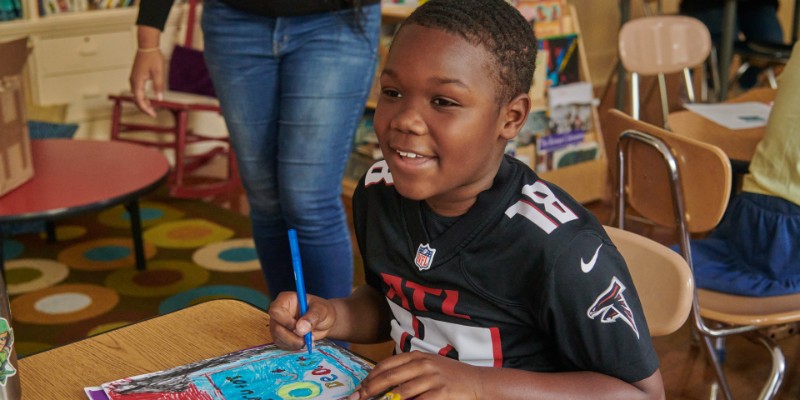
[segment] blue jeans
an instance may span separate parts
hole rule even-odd
[[[360,30],[353,22],[356,11],[348,10],[302,16],[270,18],[236,10],[217,0],[206,0],[202,17],[206,62],[222,108],[251,210],[250,214],[255,244],[271,295],[287,290],[295,290],[287,232],[288,227],[297,229],[307,292],[327,298],[348,296],[352,290],[353,258],[349,231],[341,198],[341,182],[357,125],[362,115],[376,67],[380,16],[380,4],[363,7]]]

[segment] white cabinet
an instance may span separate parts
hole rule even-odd
[[[106,98],[109,93],[118,92],[129,87],[128,80],[136,49],[135,23],[137,7],[83,11],[41,16],[36,12],[37,0],[24,0],[25,15],[23,19],[0,22],[0,41],[6,41],[25,36],[29,36],[32,49],[26,71],[29,103],[37,107],[62,108],[63,122],[80,123],[78,137],[104,139],[109,137],[111,102]],[[171,14],[162,42],[162,49],[171,49],[178,17]]]

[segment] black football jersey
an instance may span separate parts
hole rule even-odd
[[[364,263],[367,283],[384,293],[393,314],[391,333],[398,353],[416,350],[439,354],[479,366],[507,367],[533,371],[595,371],[633,382],[646,378],[658,368],[658,359],[653,347],[640,302],[623,259],[594,216],[558,187],[542,180],[526,165],[511,157],[505,157],[491,188],[480,194],[471,209],[442,234],[432,240],[427,236],[420,202],[406,199],[396,192],[387,163],[381,161],[372,166],[361,180],[354,196],[353,207],[356,235]]]

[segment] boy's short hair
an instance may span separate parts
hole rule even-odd
[[[520,94],[527,93],[531,86],[536,57],[537,43],[531,24],[511,5],[504,0],[430,0],[416,9],[404,22],[402,26],[415,25],[441,30],[461,36],[470,43],[483,46],[488,52],[494,55],[495,72],[493,77],[497,82],[498,100],[501,104]]]

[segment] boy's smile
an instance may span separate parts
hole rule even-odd
[[[501,105],[497,97],[498,78],[494,70],[495,59],[485,48],[472,44],[460,36],[412,24],[401,29],[395,38],[381,77],[381,94],[375,114],[374,124],[384,156],[391,170],[397,190],[405,197],[416,200],[426,200],[430,207],[440,215],[452,216],[464,214],[474,202],[478,194],[491,186],[499,165],[506,142],[515,136],[517,129],[508,126],[508,104]]]

